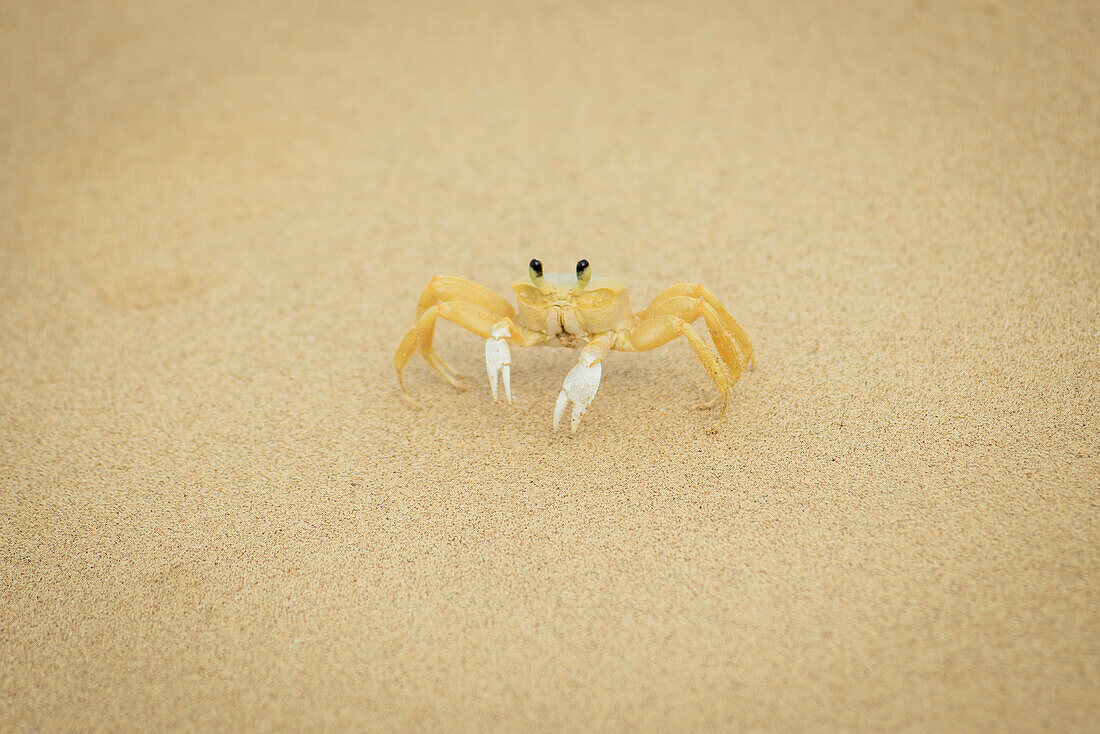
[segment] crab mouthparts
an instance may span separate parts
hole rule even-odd
[[[580,321],[573,305],[567,302],[565,303],[555,303],[550,306],[546,315],[545,328],[545,333],[552,336],[558,336],[559,338],[584,336],[585,330]]]

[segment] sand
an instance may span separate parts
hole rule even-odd
[[[5,3],[0,15],[0,688],[0,729],[599,731],[1089,731],[1100,717],[1100,15],[1096,3],[919,2],[892,3],[325,4],[262,10],[254,3]],[[637,308],[672,282],[705,282],[753,337],[760,366],[737,386],[723,431],[706,435],[711,382],[682,339],[654,353],[611,355],[598,397],[576,436],[550,433],[551,406],[574,358],[565,349],[515,351],[515,409],[490,404],[479,338],[448,324],[437,328],[438,349],[468,377],[459,393],[416,360],[406,374],[420,411],[402,403],[391,359],[431,275],[463,275],[504,293],[533,256],[560,272],[580,259],[629,284]]]

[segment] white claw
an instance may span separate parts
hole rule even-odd
[[[558,428],[566,406],[572,401],[573,407],[571,422],[571,431],[576,432],[582,417],[594,399],[599,387],[602,371],[601,351],[597,348],[591,350],[586,347],[581,353],[578,363],[571,369],[565,380],[554,409],[554,429]]]
[[[498,390],[497,377],[499,373],[502,377],[505,394],[508,404],[512,404],[512,398],[510,388],[510,351],[506,340],[510,333],[510,327],[505,323],[501,322],[493,326],[491,330],[491,337],[487,339],[485,348],[486,364],[490,387],[494,402],[498,402]]]
[[[553,417],[553,426],[556,431],[559,427],[561,418],[569,402],[569,398],[565,389],[563,388],[560,392],[555,405]]]

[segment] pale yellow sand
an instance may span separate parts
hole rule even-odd
[[[275,12],[253,3],[6,3],[0,14],[0,523],[0,729],[307,729],[869,731],[1090,730],[1100,717],[1100,235],[1100,11],[1095,3],[915,2],[884,3],[623,4],[317,5]],[[713,389],[685,343],[608,361],[600,394],[576,438],[549,435],[551,405],[572,360],[564,349],[515,353],[516,411],[489,405],[479,339],[447,325],[437,329],[440,351],[466,373],[472,389],[458,394],[415,360],[407,382],[426,410],[409,411],[400,399],[390,361],[424,283],[437,272],[471,277],[504,293],[532,256],[561,271],[581,258],[630,284],[638,307],[671,282],[704,281],[753,336],[761,365],[739,385],[723,433],[704,435],[709,416],[693,410]]]

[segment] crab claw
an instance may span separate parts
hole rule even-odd
[[[571,431],[576,432],[582,417],[594,399],[600,383],[602,368],[602,350],[598,344],[590,344],[582,350],[578,361],[568,374],[565,380],[554,409],[554,429],[558,428],[566,407],[571,401],[573,405],[571,421]]]
[[[507,323],[501,322],[494,325],[491,329],[491,336],[486,341],[485,351],[487,372],[494,402],[498,402],[498,385],[497,376],[501,374],[507,403],[511,406],[512,400],[510,389],[510,367],[511,363],[509,346],[506,340],[510,335],[510,329]]]

